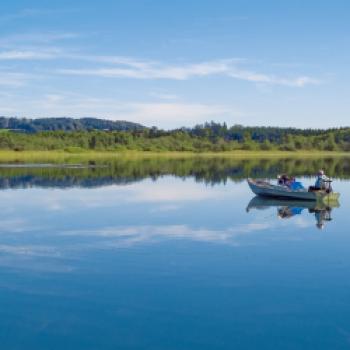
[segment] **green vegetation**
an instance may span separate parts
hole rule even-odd
[[[103,162],[108,163],[123,159],[130,160],[157,159],[179,160],[190,159],[200,159],[204,160],[219,159],[251,160],[258,159],[271,160],[298,159],[314,159],[339,158],[344,159],[350,157],[350,153],[338,152],[331,152],[301,151],[297,152],[279,151],[243,151],[221,152],[203,152],[199,153],[187,152],[153,152],[131,151],[120,152],[108,151],[95,151],[83,150],[78,152],[65,149],[67,150],[39,151],[24,151],[0,150],[0,163],[39,163],[62,164],[86,164],[90,162]]]
[[[56,130],[52,131],[43,131],[31,133],[23,132],[6,132],[0,133],[0,149],[17,151],[32,150],[48,151],[57,150],[64,150],[69,153],[82,153],[88,151],[116,151],[181,152],[229,152],[235,151],[300,152],[348,152],[350,148],[350,128],[322,130],[307,130],[287,128],[257,127],[250,127],[234,126],[229,128],[224,124],[218,124],[213,122],[188,129],[184,128],[175,130],[167,131],[150,128],[131,129],[120,131],[97,130],[69,131]]]

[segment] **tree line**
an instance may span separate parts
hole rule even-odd
[[[0,117],[0,129],[5,129],[20,132],[33,133],[41,131],[55,131],[59,130],[64,131],[90,131],[88,130],[120,131],[141,130],[146,128],[140,124],[121,120],[117,121],[108,120],[96,118],[83,118],[79,119],[73,118],[40,118],[36,119],[22,118],[14,118]]]
[[[212,122],[190,128],[183,128],[172,130],[163,130],[155,128],[136,127],[126,130],[116,130],[112,129],[100,130],[93,129],[85,130],[63,130],[28,132],[9,131],[3,130],[0,134],[0,149],[18,150],[59,150],[64,149],[72,152],[82,150],[109,150],[114,151],[132,150],[161,152],[166,151],[218,152],[240,150],[275,150],[290,151],[307,150],[330,151],[350,151],[350,128],[341,128],[324,130],[268,127],[247,127],[236,125],[229,127],[225,124]]]

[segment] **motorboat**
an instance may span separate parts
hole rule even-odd
[[[259,196],[279,198],[285,198],[302,200],[311,201],[323,201],[327,203],[338,200],[340,194],[329,190],[309,190],[304,188],[294,189],[289,187],[289,186],[277,184],[277,185],[271,183],[265,180],[259,179],[254,179],[248,178],[247,182],[253,193]]]

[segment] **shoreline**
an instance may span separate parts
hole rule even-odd
[[[94,151],[72,152],[62,150],[44,151],[22,151],[0,150],[0,162],[50,161],[57,161],[69,159],[94,160],[103,160],[123,158],[135,159],[140,158],[170,158],[174,159],[191,158],[235,158],[240,159],[249,158],[253,159],[259,158],[263,159],[276,158],[317,158],[350,157],[350,152],[340,152],[300,151],[238,151],[216,152],[189,152],[167,151],[163,152],[133,151]]]

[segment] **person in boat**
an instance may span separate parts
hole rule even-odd
[[[289,179],[287,175],[285,174],[281,174],[283,175],[278,175],[277,177],[279,186],[280,185],[286,185],[286,184]]]
[[[314,190],[326,190],[330,181],[330,179],[325,175],[324,170],[320,169],[317,175],[317,178],[315,183]]]
[[[288,175],[284,174],[280,175],[278,175],[278,184],[284,186],[291,187],[294,182],[295,182],[295,178],[293,177],[289,177]]]
[[[279,186],[280,185],[285,185],[286,183],[289,179],[287,175],[285,174],[281,174],[283,175],[278,175],[277,177]]]

